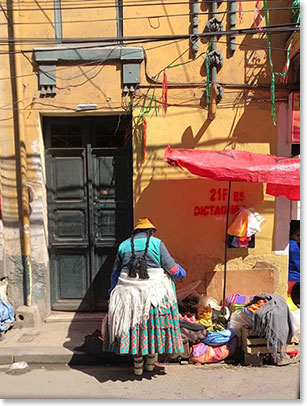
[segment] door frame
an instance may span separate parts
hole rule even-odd
[[[88,116],[49,116],[51,115],[42,116],[42,130],[45,149],[46,194],[46,198],[48,229],[48,245],[49,257],[50,279],[50,298],[52,310],[69,311],[93,311],[97,310],[95,300],[94,286],[93,282],[99,271],[98,265],[99,263],[99,251],[103,252],[107,247],[117,247],[123,239],[116,240],[107,245],[94,244],[94,231],[93,184],[91,169],[93,157],[92,156],[92,151],[98,149],[93,141],[94,136],[89,125],[97,118],[99,120],[107,119],[110,115]],[[87,211],[88,233],[88,248],[81,244],[61,244],[61,246],[51,246],[50,241],[50,212],[49,210],[51,201],[49,194],[48,185],[50,185],[50,162],[48,162],[48,154],[52,148],[51,143],[51,124],[60,118],[60,119],[68,123],[82,122],[82,148],[85,152],[85,173],[87,185],[86,189],[88,205]],[[52,250],[60,251],[69,253],[72,249],[78,247],[82,250],[88,249],[88,259],[89,261],[87,275],[89,286],[83,299],[59,300],[56,296],[56,290],[58,281],[56,280],[57,272],[53,267],[51,255],[56,255]],[[129,169],[127,176],[129,193],[127,200],[129,207],[130,232],[133,227],[133,155],[132,136],[122,148],[128,148],[127,154],[127,158]],[[131,131],[132,125],[132,118],[131,114],[127,114],[131,127],[125,127]],[[88,299],[88,306],[81,306],[84,299]],[[66,306],[65,310],[61,307],[62,303]],[[111,114],[114,116],[119,116],[119,114]],[[114,147],[108,147],[109,151]],[[114,148],[119,150],[120,146]],[[89,135],[87,131],[91,131]],[[77,147],[72,149],[79,149]]]

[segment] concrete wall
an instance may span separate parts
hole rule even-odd
[[[141,84],[132,102],[134,156],[133,190],[135,219],[141,216],[150,216],[157,227],[157,236],[163,239],[174,257],[188,272],[187,279],[179,285],[200,279],[205,280],[205,273],[223,270],[225,217],[224,212],[226,183],[200,179],[184,171],[169,167],[162,159],[166,147],[224,150],[233,148],[252,152],[287,155],[286,149],[281,150],[280,145],[289,145],[285,131],[288,91],[276,91],[277,126],[272,125],[269,84],[270,72],[266,49],[267,43],[263,34],[249,36],[237,36],[238,48],[232,57],[228,55],[225,36],[220,39],[217,48],[224,56],[224,65],[218,74],[218,81],[234,85],[225,87],[223,99],[218,106],[216,119],[211,122],[207,119],[208,112],[204,95],[206,76],[204,58],[208,40],[199,41],[199,57],[192,62],[189,40],[140,44],[146,52],[146,62],[141,65]],[[41,98],[38,90],[37,67],[30,52],[23,54],[19,52],[15,54],[17,101],[12,97],[12,68],[8,54],[0,54],[0,78],[0,90],[2,95],[0,124],[1,178],[3,197],[3,238],[7,272],[10,279],[9,296],[15,306],[23,304],[23,270],[21,256],[18,205],[18,179],[16,175],[16,125],[12,109],[18,109],[19,132],[26,141],[28,184],[34,189],[31,218],[31,259],[33,268],[34,298],[43,316],[49,312],[49,279],[47,241],[47,220],[43,139],[41,125],[42,115],[76,116],[75,107],[80,103],[95,103],[99,107],[95,114],[120,114],[131,107],[130,97],[122,97],[121,80],[121,67],[119,63],[104,63],[57,66],[57,92],[54,98]],[[231,205],[253,207],[265,218],[261,233],[256,235],[256,249],[229,249],[228,269],[250,270],[260,259],[277,265],[280,270],[277,292],[285,295],[287,279],[288,206],[265,194],[264,185],[235,183],[232,187]],[[188,34],[191,27],[189,4],[169,5],[163,4],[149,7],[127,7],[124,12],[124,36]],[[112,37],[116,34],[115,9],[62,10],[64,38]],[[53,47],[54,31],[54,13],[41,0],[30,5],[35,11],[26,11],[23,2],[14,3],[15,38],[46,38]],[[162,74],[156,84],[152,78],[166,66],[190,62],[167,70],[169,107],[165,115],[160,108]],[[153,108],[147,116],[147,158],[142,164],[142,129],[139,120],[153,94],[157,101],[157,116]],[[283,24],[290,20],[291,11],[271,12],[271,24]],[[209,3],[200,2],[199,30],[202,32],[208,19]],[[285,53],[275,49],[273,56],[275,70],[281,70],[285,61]],[[288,34],[272,35],[272,48],[284,48]],[[243,24],[237,23],[238,28],[252,27],[253,13],[245,12]],[[5,18],[2,12],[0,30],[2,39],[8,35]],[[208,215],[196,215],[199,206],[214,206]],[[34,44],[15,44],[15,51],[32,49]],[[267,84],[267,88],[246,89],[243,85]],[[226,2],[219,6],[218,11],[226,11]],[[97,2],[88,1],[87,7],[97,6]],[[253,5],[246,3],[244,7],[251,10]],[[230,221],[235,218],[232,211]],[[223,22],[226,27],[226,15]]]

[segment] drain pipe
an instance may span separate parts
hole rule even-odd
[[[192,8],[191,12],[192,20],[192,35],[191,39],[192,47],[193,58],[195,59],[199,49],[198,39],[199,31],[199,7],[198,0],[193,0],[191,3]]]
[[[215,84],[216,86],[216,81],[217,69],[215,65],[213,65],[211,71],[211,78],[212,84]],[[217,15],[217,2],[215,1],[213,2],[212,3],[212,18],[215,19]],[[213,36],[212,39],[212,44],[211,51],[216,51],[217,47],[217,36]]]
[[[229,4],[229,25],[230,25],[229,29],[231,30],[235,30],[236,26],[236,20],[237,6],[236,1],[230,1]],[[233,34],[229,36],[229,50],[231,55],[233,55],[236,49],[236,36],[237,35]]]
[[[210,81],[210,77],[207,77],[207,83],[211,82],[210,90],[208,88],[208,93],[210,93],[210,102],[208,106],[208,118],[211,122],[216,116],[216,106],[218,102],[222,99],[223,93],[223,89],[221,85],[217,82],[217,72],[223,65],[223,58],[220,52],[217,51],[217,35],[212,35],[211,40],[211,46],[210,51],[208,55],[211,77],[211,81]],[[207,22],[206,27],[206,31],[210,32],[215,33],[219,32],[223,30],[223,26],[221,21],[217,17],[217,7],[218,9],[217,1],[212,1],[211,19]]]
[[[217,85],[216,81],[217,73],[217,69],[215,65],[212,65],[211,72],[211,84],[210,99],[210,103],[208,115],[209,120],[211,120],[215,119],[216,115],[216,101]],[[212,18],[216,18],[217,8],[217,2],[215,1],[213,2],[212,3]],[[217,36],[213,36],[212,38],[212,42],[211,51],[216,51],[217,45]]]
[[[9,60],[10,70],[13,113],[15,151],[16,157],[16,173],[17,191],[19,218],[21,223],[20,231],[21,247],[24,272],[24,301],[26,306],[32,306],[33,302],[32,295],[32,271],[30,259],[30,232],[29,209],[29,198],[27,182],[27,157],[25,133],[23,110],[18,109],[22,99],[22,94],[18,90],[18,84],[17,79],[21,74],[20,59],[20,55],[15,52],[15,46],[14,41],[9,41]],[[8,37],[14,39],[15,37],[15,27],[14,14],[12,0],[7,0]]]

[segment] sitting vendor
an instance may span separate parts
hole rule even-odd
[[[291,221],[290,231],[289,254],[289,262],[288,285],[288,294],[291,298],[294,304],[298,307],[300,307],[300,228],[299,221]]]
[[[290,231],[289,254],[289,267],[288,280],[291,281],[300,282],[300,227],[298,222],[292,222],[290,227]]]

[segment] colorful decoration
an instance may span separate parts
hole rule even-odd
[[[300,92],[292,92],[289,98],[290,118],[290,123],[291,143],[294,144],[299,144],[300,142]]]
[[[271,70],[271,113],[274,125],[276,125],[276,120],[275,97],[275,76],[279,76],[284,79],[287,75],[290,64],[290,52],[293,39],[296,32],[295,30],[292,34],[292,38],[288,47],[287,52],[286,71],[284,67],[283,72],[274,72],[274,67],[272,57],[271,35],[267,31],[266,34],[268,45],[268,50],[269,62]],[[297,3],[299,6],[299,0],[293,0],[292,7],[292,12],[296,19],[296,24],[299,24],[300,20],[300,13],[296,11],[297,9]],[[265,16],[265,22],[267,27],[269,27],[269,20],[267,6],[267,0],[263,0],[263,5]]]
[[[166,69],[164,69],[163,74],[162,91],[162,108],[165,114],[166,114],[167,110],[167,88],[168,90],[167,80]]]
[[[243,9],[242,2],[243,1],[239,0],[239,19],[240,25],[243,21]]]
[[[261,23],[263,22],[263,15],[261,14],[260,5],[260,0],[256,0],[256,3],[254,11],[254,20],[253,24],[255,29],[263,30],[262,29]]]
[[[291,55],[291,54],[293,47],[293,39],[292,39],[288,47],[287,52],[287,56],[286,61],[284,67],[282,71],[283,76],[281,77],[281,81],[282,83],[286,83],[287,82],[287,78],[290,65]]]

